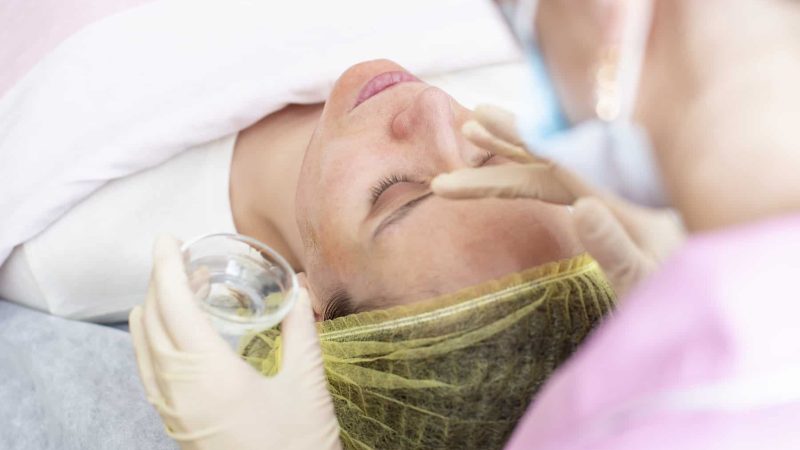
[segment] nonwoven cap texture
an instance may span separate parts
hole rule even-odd
[[[501,449],[536,392],[554,370],[571,355],[582,341],[613,307],[616,295],[596,262],[585,254],[566,260],[550,263],[434,299],[387,309],[359,313],[319,323],[318,328],[326,374],[340,426],[342,442],[347,449]],[[275,375],[280,365],[281,341],[279,329],[271,329],[253,336],[242,348],[243,357],[265,376]]]

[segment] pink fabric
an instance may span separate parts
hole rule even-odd
[[[44,56],[61,42],[88,24],[125,9],[145,3],[151,0],[0,0],[0,76],[0,98]]]
[[[557,373],[534,401],[509,442],[507,449],[625,449],[800,448],[800,377],[793,377],[800,372],[800,216],[794,216],[693,238],[664,266],[663,270],[635,291],[568,364]]]

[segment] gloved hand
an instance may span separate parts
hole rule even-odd
[[[340,449],[339,429],[323,370],[321,353],[307,292],[303,289],[296,305],[283,322],[282,335],[285,344],[281,371],[272,378],[264,377],[237,356],[215,331],[203,313],[194,303],[178,242],[172,237],[159,237],[154,248],[154,266],[145,305],[134,308],[129,319],[140,374],[150,403],[155,406],[162,418],[168,434],[176,440],[183,449]]]
[[[464,169],[437,176],[430,185],[435,195],[455,199],[491,197],[508,198],[530,198],[563,205],[573,205],[573,218],[576,232],[584,247],[600,264],[619,296],[623,297],[632,286],[657,268],[660,263],[683,240],[684,232],[681,223],[670,210],[645,208],[628,203],[608,193],[598,191],[564,168],[530,154],[515,131],[513,114],[495,107],[481,106],[475,109],[476,120],[465,123],[462,130],[465,136],[478,146],[494,154],[506,157],[520,163],[497,165]]]

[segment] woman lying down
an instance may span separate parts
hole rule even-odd
[[[565,360],[613,303],[613,295],[597,265],[585,254],[573,233],[567,208],[529,200],[451,200],[433,195],[428,182],[437,175],[462,168],[515,162],[492,154],[464,138],[459,129],[473,114],[444,92],[422,82],[390,61],[371,61],[351,67],[338,80],[326,104],[322,106],[292,106],[267,117],[238,135],[230,175],[231,208],[237,231],[257,238],[281,252],[306,278],[311,305],[317,320],[328,390],[332,396],[342,444],[347,448],[501,448],[534,394],[549,374]],[[153,325],[147,309],[134,311],[131,320],[146,388],[174,436],[185,443],[215,434],[193,433],[167,418],[178,414],[155,382],[164,352],[145,350],[159,339]],[[278,330],[266,330],[243,347],[244,358],[262,374],[272,376],[294,363],[282,357],[283,341]],[[210,403],[202,398],[209,393],[198,392],[197,406]],[[259,398],[254,392],[236,401],[247,402]],[[225,387],[207,385],[207,389],[228,392]],[[157,264],[154,279],[164,278]],[[156,286],[151,296],[165,292]],[[203,427],[218,429],[216,422]],[[265,449],[277,443],[264,442]]]

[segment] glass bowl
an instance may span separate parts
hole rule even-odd
[[[182,248],[187,273],[194,296],[200,306],[208,315],[213,326],[231,343],[237,342],[245,335],[273,327],[282,321],[288,313],[296,300],[299,288],[296,274],[283,257],[268,246],[250,237],[229,233],[218,233],[199,237],[184,244]]]

